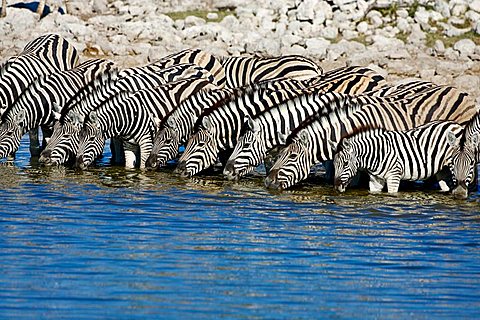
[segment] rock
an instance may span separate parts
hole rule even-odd
[[[455,86],[470,93],[475,92],[480,88],[480,77],[476,75],[461,75],[453,79],[453,86]]]
[[[375,27],[380,27],[383,23],[383,21],[381,13],[375,10],[373,10],[369,12],[366,17],[369,19],[371,24]]]
[[[313,20],[315,17],[315,5],[317,1],[315,0],[305,0],[299,3],[297,10],[297,19],[300,21]]]
[[[368,30],[369,26],[367,22],[365,21],[360,22],[357,26],[357,28],[356,28],[359,33],[365,34]]]
[[[470,39],[463,39],[461,40],[460,40],[455,43],[453,48],[459,52],[461,57],[462,56],[467,57],[471,55],[475,52],[476,44]]]
[[[480,0],[473,0],[473,1],[469,3],[469,8],[474,11],[480,13]]]
[[[476,34],[480,35],[480,21],[477,21],[474,26],[473,29]]]
[[[210,20],[217,20],[219,18],[218,13],[213,12],[209,12],[207,15],[207,19]]]
[[[435,75],[435,69],[424,69],[420,68],[419,73],[420,78],[429,81],[431,81]]]
[[[444,42],[438,39],[435,41],[434,48],[435,52],[438,54],[443,55],[445,51],[445,47]]]
[[[322,59],[326,57],[326,55],[327,49],[330,43],[330,41],[320,38],[311,38],[306,40],[306,48],[308,52],[318,59]]]
[[[320,33],[321,37],[332,40],[337,38],[338,36],[338,28],[334,26],[328,26],[326,27],[321,29]]]
[[[424,7],[420,6],[414,15],[414,20],[419,24],[423,26],[428,24],[430,18],[430,14],[429,13]]]
[[[413,26],[412,24],[412,30],[410,35],[408,36],[407,41],[412,44],[417,45],[422,45],[424,42],[426,38],[426,36],[424,32],[423,32],[418,24],[414,24]]]
[[[403,18],[398,18],[397,21],[397,27],[400,32],[405,33],[405,34],[410,32],[411,28],[410,24],[408,23],[407,19]]]
[[[444,55],[447,59],[452,60],[456,60],[460,57],[460,53],[452,48],[447,48],[444,53]]]
[[[434,4],[434,10],[439,13],[444,17],[447,18],[451,16],[450,9],[450,7],[447,1],[443,0],[436,0]]]
[[[203,19],[199,17],[193,16],[187,16],[184,21],[184,28],[188,28],[194,26],[200,26],[205,25],[206,21]]]
[[[414,64],[406,64],[404,61],[400,60],[393,60],[388,63],[389,72],[404,76],[415,76],[417,73],[417,66]]]
[[[404,48],[397,48],[399,49],[392,50],[388,52],[387,56],[392,59],[411,59],[411,56],[408,51]]]
[[[467,10],[467,4],[462,2],[458,2],[453,4],[453,8],[451,8],[451,15],[454,16],[458,17],[464,15]]]
[[[388,74],[388,71],[375,64],[369,64],[367,67],[372,70],[376,72],[382,76],[382,77],[387,78]]]

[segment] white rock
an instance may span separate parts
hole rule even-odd
[[[420,68],[419,73],[420,78],[429,81],[431,81],[435,75],[435,69],[424,69]]]
[[[411,56],[408,51],[404,48],[398,48],[394,50],[390,50],[387,54],[388,57],[392,59],[411,59]]]
[[[322,59],[326,57],[326,55],[327,49],[330,43],[330,41],[320,38],[311,38],[306,40],[306,48],[308,52],[317,58]]]
[[[471,93],[477,91],[480,86],[480,78],[476,75],[461,75],[453,79],[453,85],[466,91],[467,92]]]
[[[434,10],[439,13],[444,17],[447,18],[451,16],[449,3],[447,1],[443,0],[436,0],[434,4]]]
[[[466,57],[472,55],[475,51],[476,45],[472,40],[468,39],[464,39],[457,41],[454,45],[454,49],[458,51],[460,54],[460,56],[464,56]]]
[[[469,3],[469,8],[472,10],[480,13],[480,0],[473,0],[473,1]]]
[[[357,28],[356,28],[358,32],[364,34],[368,31],[368,27],[369,27],[367,22],[365,21],[361,21],[363,22],[358,23]]]
[[[467,6],[465,3],[456,3],[458,4],[454,4],[453,8],[451,10],[451,15],[454,16],[462,16],[466,12],[468,7]]]
[[[215,20],[219,18],[218,13],[213,12],[209,12],[207,15],[207,19],[210,20]]]
[[[434,47],[435,52],[441,55],[444,54],[445,50],[445,46],[442,40],[437,39],[435,42]]]
[[[317,1],[315,0],[305,0],[299,3],[297,10],[297,19],[301,21],[306,20],[313,20],[315,17],[315,5]]]
[[[445,51],[444,55],[447,59],[452,60],[456,60],[460,57],[460,53],[452,48],[447,48]]]
[[[303,38],[299,36],[295,35],[286,35],[281,38],[281,40],[282,46],[286,47],[290,47],[301,42]]]
[[[343,30],[342,33],[343,38],[346,40],[352,40],[358,38],[359,36],[358,32],[353,30]],[[370,33],[370,29],[366,34],[368,35]]]
[[[338,35],[338,28],[333,26],[328,26],[326,27],[321,29],[320,34],[323,38],[333,40],[331,39],[336,39]]]
[[[408,10],[404,9],[401,9],[403,8],[397,10],[397,15],[399,18],[406,19],[406,18],[410,16],[409,15]]]
[[[418,23],[422,25],[427,25],[429,21],[430,17],[430,16],[429,12],[425,10],[425,8],[420,6],[418,10],[415,12],[414,16],[414,20]]]
[[[412,24],[412,29],[411,34],[407,37],[408,42],[416,45],[420,45],[423,44],[423,43],[426,38],[426,34],[423,32],[418,24],[414,24],[413,26]]]
[[[199,17],[193,16],[187,16],[184,21],[184,27],[187,28],[194,26],[200,26],[205,25],[206,21],[203,19]]]
[[[411,27],[407,20],[408,19],[402,18],[398,18],[397,21],[397,27],[400,32],[405,33],[409,33],[411,29]]]
[[[372,70],[376,72],[382,76],[382,77],[387,78],[388,74],[388,71],[381,67],[376,64],[369,64],[367,67]]]
[[[480,21],[480,13],[470,10],[465,14],[465,18],[466,18],[472,22],[476,23],[476,22]]]
[[[473,29],[476,34],[480,35],[480,21],[477,21],[474,26]]]

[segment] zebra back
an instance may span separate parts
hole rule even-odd
[[[474,107],[467,94],[447,86],[437,86],[400,100],[386,98],[377,102],[371,97],[364,97],[357,99],[358,103],[353,103],[351,107],[343,108],[326,115],[320,115],[309,120],[293,131],[287,141],[288,146],[281,153],[279,158],[273,167],[267,181],[269,185],[286,187],[290,186],[307,177],[311,167],[318,162],[333,159],[334,149],[329,145],[328,140],[338,141],[343,137],[358,128],[370,125],[397,131],[410,129],[435,120],[452,120],[461,124],[466,116],[473,113]],[[298,155],[294,160],[288,158],[293,151]]]
[[[134,74],[151,73],[162,72],[163,69],[177,65],[184,64],[193,64],[206,70],[213,76],[212,83],[220,88],[224,87],[226,82],[225,71],[219,60],[212,55],[200,49],[186,49],[179,52],[168,55],[148,65],[139,67],[130,68],[124,71],[125,75]]]
[[[356,132],[342,139],[334,159],[335,173],[335,185],[342,192],[348,183],[356,174],[358,169],[365,169],[374,177],[387,180],[389,192],[397,192],[400,180],[422,180],[432,176],[441,170],[450,163],[453,149],[448,141],[453,137],[458,140],[462,134],[463,127],[454,121],[434,121],[406,131],[391,131],[381,128],[361,128]]]
[[[301,56],[292,55],[278,57],[262,58],[252,56],[226,57],[220,59],[225,70],[226,78],[226,86],[230,88],[240,87],[253,84],[265,80],[269,80],[283,78],[293,78],[301,80],[321,75],[324,71],[319,66],[309,59]]]
[[[21,93],[33,80],[42,75],[49,74],[56,71],[67,70],[72,68],[78,64],[78,55],[76,49],[67,41],[58,35],[52,34],[48,34],[33,40],[26,45],[24,49],[19,55],[10,58],[0,67],[0,97],[1,111],[10,106],[18,97]]]

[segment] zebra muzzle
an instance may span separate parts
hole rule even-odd
[[[468,188],[464,182],[463,183],[459,182],[459,184],[452,192],[453,197],[456,199],[467,199],[468,195]]]
[[[223,173],[225,175],[228,180],[235,180],[239,177],[236,175],[235,168],[235,162],[233,161],[227,161]]]
[[[83,155],[81,155],[77,157],[75,163],[75,167],[80,169],[83,170],[87,167],[87,166],[84,161]]]
[[[42,151],[39,158],[39,162],[46,165],[51,164],[51,150],[47,150]]]
[[[158,168],[157,156],[155,154],[151,154],[148,158],[145,164],[147,170],[154,170]]]
[[[184,161],[182,161],[178,163],[176,168],[174,171],[175,173],[180,174],[181,177],[186,178],[191,177],[191,174],[188,172],[186,162]]]
[[[266,176],[265,182],[265,186],[270,189],[275,189],[279,190],[283,189],[283,188],[282,184],[278,181],[277,176],[278,170],[276,169],[273,170],[272,169],[267,177]]]

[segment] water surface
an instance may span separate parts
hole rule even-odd
[[[365,190],[349,191],[342,195],[336,194],[331,187],[305,183],[290,191],[274,192],[266,190],[260,177],[251,177],[236,183],[217,177],[181,178],[172,173],[171,168],[158,172],[145,172],[109,166],[106,156],[94,167],[83,173],[63,168],[41,168],[28,154],[25,139],[13,165],[3,164],[0,168],[0,271],[0,318],[89,318],[141,319],[150,318],[267,318],[271,319],[354,318],[408,319],[477,318],[480,311],[480,219],[478,194],[474,194],[466,201],[459,201],[438,192],[417,190],[400,193],[397,197],[369,194]]]

